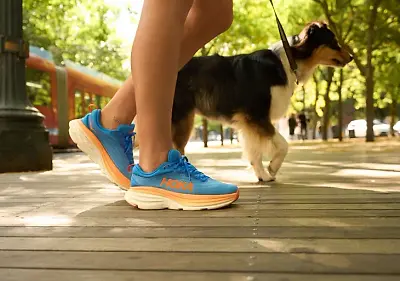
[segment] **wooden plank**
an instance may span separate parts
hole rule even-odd
[[[248,272],[297,273],[352,274],[400,274],[399,262],[400,255],[350,254],[324,254],[262,253],[217,253],[174,253],[124,252],[78,252],[16,251],[0,251],[0,268],[56,269],[107,270],[174,271],[233,272]]]
[[[400,198],[400,192],[377,192],[368,190],[352,189],[343,189],[327,187],[290,187],[284,186],[256,188],[245,188],[240,184],[241,197],[247,199],[256,196],[267,196],[273,199],[277,197],[285,197],[291,200],[295,195],[298,198],[318,198],[326,196],[331,196],[340,195],[346,198],[353,198],[358,196],[365,197],[383,197]],[[37,195],[45,196],[48,198],[54,197],[58,195],[75,196],[86,195],[90,194],[93,198],[102,197],[101,192],[116,195],[123,195],[123,191],[111,184],[98,184],[90,185],[83,183],[78,184],[74,183],[64,183],[61,185],[65,188],[60,188],[59,183],[53,185],[49,185],[48,182],[32,183],[29,190],[22,185],[13,187],[1,185],[3,190],[0,190],[0,195],[9,197],[18,196],[27,196],[41,197]]]
[[[101,193],[119,194],[123,194],[125,192],[117,186],[111,183],[103,182],[94,182],[96,183],[82,181],[78,179],[72,182],[64,181],[60,178],[58,183],[50,185],[45,182],[34,183],[30,185],[25,183],[16,189],[17,193],[11,193],[12,190],[4,190],[2,195],[7,196],[11,196],[22,195],[26,196],[31,195],[35,196],[35,193],[44,194],[49,194],[58,195],[74,193],[79,195],[80,194],[94,194],[98,191],[102,192],[97,194],[101,196]],[[31,188],[26,189],[27,185]],[[7,192],[11,192],[8,195]]]
[[[54,168],[50,175],[47,177],[39,178],[41,177],[30,177],[28,178],[24,176],[26,178],[24,180],[18,179],[13,180],[2,179],[0,173],[0,192],[16,192],[27,193],[34,189],[39,191],[49,189],[54,190],[58,187],[69,188],[76,190],[81,189],[85,191],[89,191],[94,189],[105,188],[115,189],[118,190],[118,187],[112,183],[99,171],[99,174],[93,177],[87,177],[84,175],[79,175],[79,171],[71,171],[71,176],[75,177],[72,179],[68,179],[68,175],[66,176],[56,176],[52,173],[57,172],[57,168]],[[31,188],[26,189],[27,185]]]
[[[28,191],[23,184],[11,187],[11,186],[6,187],[2,184],[0,184],[0,196],[12,196],[45,195],[53,195],[82,194],[87,194],[95,192],[103,193],[109,193],[124,194],[124,192],[116,186],[112,184],[101,184],[103,185],[95,184],[91,185],[80,183],[79,184],[73,183],[64,183],[63,188],[59,189],[59,183],[40,182],[40,184],[32,185]],[[389,193],[358,189],[343,189],[327,187],[295,187],[279,186],[255,188],[247,188],[241,185],[240,186],[240,194],[245,198],[248,196],[259,195],[264,196],[273,195],[277,196],[292,195],[369,195],[392,194],[397,192]]]
[[[27,206],[23,206],[5,207],[1,206],[1,202],[0,204],[0,216],[12,216],[21,213],[30,211],[35,209],[35,207]]]
[[[400,210],[400,203],[383,203],[385,204],[377,203],[360,203],[356,204],[350,203],[332,203],[314,204],[302,203],[304,204],[281,203],[269,203],[267,204],[244,204],[240,205],[240,209],[245,210],[252,210],[256,209],[261,210],[276,210],[280,209],[289,210],[357,210],[361,209],[366,210]],[[111,209],[115,207],[127,207],[122,201],[120,205],[104,206],[101,208],[107,208]]]
[[[361,210],[400,210],[400,203],[387,203],[383,204],[377,203],[344,204],[340,203],[330,204],[306,204],[269,203],[267,204],[244,204],[238,205],[236,204],[234,208],[229,208],[211,211],[207,213],[232,212],[232,209],[237,210],[249,211],[250,210],[298,210]],[[93,202],[90,203],[86,202],[61,202],[49,204],[30,204],[30,206],[44,208],[56,210],[61,210],[68,211],[78,209],[88,209],[95,211],[99,210],[109,212],[132,211],[133,207],[123,200],[122,200],[109,204],[105,204]],[[170,210],[163,210],[162,212],[158,211],[143,211],[141,215],[154,212],[158,215],[166,215],[170,216],[181,212]],[[22,203],[5,202],[0,204],[3,208],[16,207],[20,207]],[[184,212],[189,214],[194,212]],[[204,212],[197,212],[203,214]]]
[[[86,192],[76,191],[75,192],[67,190],[61,194],[48,194],[45,192],[36,192],[35,189],[32,193],[28,194],[24,194],[6,195],[2,196],[3,199],[7,201],[19,198],[24,199],[48,199],[71,198],[83,198],[96,200],[101,199],[105,197],[109,197],[109,199],[123,199],[123,194],[119,192],[106,192],[102,195],[97,193],[98,191],[97,189],[96,192],[90,191]]]
[[[328,192],[323,194],[280,194],[277,192],[265,192],[259,193],[253,192],[255,193],[249,193],[242,195],[241,193],[240,198],[245,199],[264,199],[262,200],[270,199],[272,200],[277,199],[294,200],[292,199],[301,200],[305,200],[322,199],[320,200],[330,199],[333,197],[338,197],[339,194],[332,193]],[[343,192],[339,196],[344,199],[381,199],[385,198],[394,199],[400,199],[400,193],[396,192],[392,193],[365,193],[355,194]]]
[[[134,218],[136,212],[132,211],[132,218],[115,218],[111,219],[102,217],[91,218],[79,217],[56,216],[52,215],[35,217],[36,216],[16,217],[3,217],[0,221],[0,226],[121,226],[123,227],[128,226],[159,227],[184,226],[188,227],[193,226],[261,226],[316,226],[339,227],[348,227],[352,226],[367,227],[387,227],[400,225],[400,217],[370,218],[297,218],[229,218],[178,218],[162,218],[140,219]]]
[[[37,173],[35,172],[31,174],[25,173],[20,174],[16,177],[4,177],[4,174],[0,175],[0,178],[2,186],[20,187],[22,185],[27,183],[32,185],[36,184],[40,187],[42,185],[37,183],[44,182],[44,186],[55,186],[61,183],[70,183],[75,186],[80,185],[83,183],[87,183],[87,186],[93,186],[97,184],[101,184],[101,186],[109,185],[113,185],[100,170],[96,169],[91,170],[79,169],[79,162],[74,164],[78,169],[69,169],[67,176],[58,174],[56,172],[60,172],[60,168],[55,166],[53,168],[52,172],[48,172],[48,174],[45,178],[41,172]]]
[[[383,189],[387,187],[394,189],[397,175],[387,170],[384,181],[374,183],[356,182],[357,178],[348,178],[326,174],[336,172],[344,165],[352,165],[341,161],[348,154],[332,155],[325,153],[323,165],[332,167],[312,167],[313,178],[297,178],[304,170],[289,174],[294,165],[288,162],[282,167],[283,174],[290,175],[281,178],[289,184],[275,183],[265,185],[241,183],[241,199],[231,208],[210,212],[141,211],[128,205],[123,198],[123,192],[108,182],[95,165],[80,153],[78,158],[66,156],[55,160],[55,170],[46,174],[37,173],[0,176],[0,250],[0,281],[31,280],[132,280],[132,275],[139,280],[219,280],[325,281],[338,280],[353,281],[398,280],[400,276],[400,200],[400,192],[382,193],[369,190],[349,190],[318,186],[320,182],[338,186],[341,179],[346,179],[348,186]],[[240,154],[229,155],[225,152],[214,155],[195,155],[214,176],[220,171],[226,175],[243,168],[235,158]],[[250,180],[250,173],[243,173],[243,180]],[[339,163],[333,167],[327,160]],[[322,159],[319,155],[310,161]]]
[[[292,185],[274,184],[270,186],[264,186],[253,188],[255,187],[249,186],[247,187],[244,185],[239,184],[241,195],[247,195],[256,194],[267,195],[271,194],[280,195],[326,195],[324,194],[340,195],[344,194],[359,195],[390,194],[397,193],[399,192],[379,192],[371,190],[359,189],[350,189],[330,187],[302,185]]]
[[[187,212],[167,211],[163,212],[157,211],[152,211],[138,212],[134,207],[126,210],[102,210],[88,209],[83,206],[80,208],[66,210],[52,206],[45,208],[38,208],[34,210],[28,208],[25,212],[21,211],[18,213],[22,216],[25,215],[36,216],[45,215],[51,213],[59,215],[79,215],[79,217],[89,217],[127,218],[132,218],[132,212],[135,212],[135,218],[216,218],[244,218],[248,217],[271,218],[347,218],[388,217],[400,217],[400,210],[313,210],[259,210],[255,209],[251,210],[243,210],[239,207],[235,208],[219,210],[199,212]]]
[[[12,208],[16,208],[21,207],[21,203],[13,202],[4,201],[0,201],[0,208],[3,209]],[[46,205],[46,204],[35,203],[32,203],[28,204],[24,204],[23,207],[31,207],[33,208]],[[0,198],[2,198],[1,196]]]
[[[392,203],[399,204],[399,199],[387,197],[385,198],[380,197],[372,198],[342,198],[339,196],[333,196],[328,198],[310,199],[288,199],[286,198],[270,199],[266,197],[259,200],[258,198],[250,199],[239,198],[239,200],[233,205],[240,205],[271,204],[383,204]],[[96,197],[88,196],[75,198],[72,196],[43,198],[45,197],[24,197],[12,196],[2,197],[6,202],[23,204],[30,203],[40,203],[59,202],[66,203],[86,202],[89,204],[99,203],[108,204],[126,204],[125,200],[123,200],[123,196],[105,195],[102,197]]]
[[[400,254],[400,239],[306,239],[266,239],[256,237],[252,238],[117,238],[33,238],[11,237],[0,237],[0,250],[7,250],[44,251],[112,251],[153,252],[230,252],[234,253],[245,252],[263,252],[286,253],[308,253],[347,254]],[[256,230],[253,234],[257,234]]]
[[[252,193],[241,195],[239,200],[247,201],[251,200],[252,201],[260,200],[261,202],[265,202],[277,200],[315,201],[313,200],[326,201],[337,199],[349,200],[353,199],[362,200],[397,200],[398,204],[400,197],[400,193],[390,193],[352,194],[343,193],[339,196],[335,194],[325,193],[327,194],[277,194],[272,192],[263,194],[259,193]],[[76,198],[76,197],[94,200],[104,199],[106,197],[114,199],[123,199],[123,193],[119,192],[105,192],[104,194],[100,194],[97,192],[91,192],[72,191],[66,190],[62,195],[63,198]],[[32,192],[31,194],[11,195],[2,196],[4,200],[15,199],[19,198],[22,199],[55,199],[60,198],[60,194],[49,194]]]
[[[231,227],[209,227],[205,226],[201,227],[83,227],[59,227],[0,227],[0,236],[5,237],[42,237],[85,238],[243,238],[254,237],[253,233],[256,231],[258,238],[293,238],[316,239],[329,238],[334,239],[353,238],[363,239],[367,238],[376,239],[400,239],[400,227],[269,227],[252,226],[250,227],[237,226]]]
[[[25,197],[11,196],[5,196],[1,199],[11,203],[16,203],[20,204],[33,203],[39,204],[52,203],[63,202],[61,203],[70,202],[88,202],[89,204],[94,203],[102,203],[106,204],[118,202],[120,201],[126,203],[122,196],[114,198],[113,196],[109,196],[105,193],[104,197],[92,198],[87,197],[77,198],[73,196],[53,197],[39,197],[29,196]]]
[[[384,203],[398,203],[400,199],[392,198],[384,198],[380,197],[372,198],[342,198],[338,196],[327,197],[323,198],[316,199],[316,198],[312,199],[308,199],[302,198],[304,199],[297,198],[291,199],[285,198],[269,199],[267,196],[259,199],[247,199],[241,198],[237,201],[236,205],[250,204],[253,205],[257,203],[260,204],[283,203],[290,204],[348,204],[377,203],[383,204]]]
[[[132,271],[117,271],[95,270],[60,270],[36,269],[0,269],[0,275],[3,281],[39,280],[42,281],[75,281],[79,280],[92,281],[106,280],[119,281],[128,281],[132,280],[151,281],[163,280],[176,281],[250,281],[262,280],[275,281],[344,281],[398,281],[400,276],[380,275],[374,275],[370,276],[362,275],[338,275],[316,274],[303,274],[299,275],[295,274],[263,273],[259,273],[247,272],[243,273],[227,272],[223,273],[219,272],[174,272],[162,271],[154,272]]]

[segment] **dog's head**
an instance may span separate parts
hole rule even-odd
[[[298,42],[293,46],[300,58],[308,59],[312,59],[314,63],[334,67],[342,67],[349,63],[353,58],[348,51],[344,50],[338,43],[337,39],[333,32],[328,27],[326,23],[317,21],[319,22],[312,22],[305,27],[298,36]]]

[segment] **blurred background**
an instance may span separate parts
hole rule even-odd
[[[303,89],[299,88],[293,96],[287,115],[276,123],[276,127],[288,140],[295,141],[309,139],[337,139],[364,138],[368,141],[374,141],[376,137],[397,138],[400,133],[400,57],[399,48],[400,40],[399,7],[398,0],[382,0],[374,9],[363,0],[274,0],[277,11],[288,36],[299,33],[306,23],[315,20],[325,20],[336,34],[341,45],[349,49],[356,59],[344,69],[319,68]],[[130,72],[130,51],[140,15],[143,0],[24,0],[24,37],[30,44],[30,57],[27,61],[27,90],[30,101],[46,117],[44,121],[49,133],[52,146],[58,148],[69,148],[73,146],[66,130],[68,121],[85,115],[90,109],[90,104],[100,108],[106,104]],[[235,21],[230,29],[203,47],[196,55],[232,55],[266,48],[280,39],[269,0],[234,0]],[[204,143],[208,147],[208,142],[237,143],[237,133],[217,122],[204,120],[198,115],[191,141]],[[367,131],[367,119],[371,128]],[[289,122],[293,128],[291,136]]]

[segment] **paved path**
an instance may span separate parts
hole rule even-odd
[[[241,198],[231,208],[215,211],[188,212],[182,211],[139,211],[125,203],[122,191],[107,181],[96,166],[81,153],[57,154],[54,160],[54,170],[50,172],[0,175],[0,281],[31,280],[84,281],[121,280],[213,280],[332,281],[392,281],[400,279],[400,142],[381,142],[376,144],[347,143],[343,144],[292,144],[289,155],[275,183],[262,185],[255,182],[256,178],[240,158],[240,149],[234,146],[204,149],[192,145],[189,149],[189,158],[204,171],[217,178],[238,183],[241,188]]]

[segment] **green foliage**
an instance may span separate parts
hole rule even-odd
[[[376,117],[383,119],[390,114],[392,120],[396,119],[396,112],[391,104],[396,105],[399,99],[400,77],[398,63],[399,59],[398,50],[400,39],[400,24],[399,20],[400,10],[397,0],[313,0],[320,8],[338,38],[339,42],[353,53],[355,64],[359,70],[347,67],[345,75],[345,84],[343,89],[345,101],[354,101],[354,118],[366,118],[369,122],[369,132],[367,132],[367,141],[373,140],[372,127],[372,119]]]
[[[117,39],[111,23],[119,16],[119,11],[106,6],[103,0],[24,0],[24,34],[31,44],[51,50],[60,64],[65,58],[90,67],[122,80],[129,74],[122,70],[122,63],[129,57],[129,52],[122,49],[123,44]],[[355,62],[344,68],[344,80],[342,89],[343,103],[354,107],[353,118],[365,118],[364,109],[366,105],[366,83],[368,23],[373,0],[274,0],[276,10],[288,36],[298,34],[306,23],[315,20],[326,20],[339,39],[340,44],[351,50],[355,57]],[[372,52],[372,58],[374,85],[374,103],[376,108],[387,109],[394,101],[400,103],[400,55],[398,51],[400,44],[400,7],[397,0],[381,0],[377,12]],[[271,44],[280,40],[272,8],[268,0],[234,0],[234,21],[230,29],[204,46],[196,55],[214,54],[231,55],[250,52],[259,49],[267,48]],[[299,111],[304,108],[317,119],[322,117],[325,104],[324,96],[327,87],[325,67],[320,67],[305,88],[305,97],[301,88],[297,89],[292,100],[291,112]],[[337,70],[334,76],[329,95],[333,117],[331,124],[336,122],[337,115],[338,85],[339,75]],[[218,122],[210,122],[210,126],[217,128]],[[196,125],[200,125],[201,121],[196,119]]]
[[[234,0],[234,20],[232,26],[225,32],[206,44],[203,54],[208,54],[217,53],[221,55],[232,55],[251,52],[259,49],[266,48],[270,45],[280,40],[279,34],[272,9],[269,0]],[[274,2],[278,14],[281,21],[285,27],[285,31],[288,36],[299,33],[306,23],[319,18],[321,14],[316,4],[308,0],[288,1],[275,1]],[[202,51],[198,51],[197,55],[202,55]]]
[[[115,33],[110,24],[118,17],[118,11],[105,5],[103,0],[43,0],[39,1],[33,0],[23,0],[24,12],[24,35],[31,45],[42,47],[52,52],[58,65],[67,59],[98,70],[118,79],[124,80],[128,74],[122,69],[122,63],[127,57],[121,48],[121,42],[116,38]]]
[[[344,72],[344,80],[342,90],[343,102],[354,107],[352,113],[354,118],[365,118],[364,108],[366,107],[366,91],[367,43],[368,23],[372,0],[279,0],[275,0],[274,3],[278,14],[288,36],[299,33],[305,24],[314,20],[326,20],[338,38],[341,45],[351,50],[355,57],[355,62],[345,67]],[[378,10],[375,25],[375,35],[373,44],[372,63],[375,69],[374,74],[374,99],[375,107],[386,110],[394,100],[400,102],[400,66],[400,56],[398,52],[400,40],[400,25],[399,21],[400,7],[397,0],[382,0]],[[280,39],[272,9],[268,0],[235,0],[234,5],[234,21],[230,29],[207,44],[197,55],[218,53],[222,55],[231,55],[250,52],[259,49],[265,48]],[[296,90],[293,97],[290,112],[298,112],[304,108],[318,119],[322,117],[325,103],[323,95],[326,91],[326,67],[321,67],[316,71],[314,80],[305,85],[306,92],[305,97],[301,87]],[[338,88],[339,72],[336,72],[329,94],[333,115],[337,113]],[[337,117],[331,120],[333,124],[337,122]]]
[[[26,89],[28,98],[32,105],[37,106],[50,106],[51,104],[50,80],[49,74],[44,72],[33,69],[26,69],[26,77],[27,85]]]

